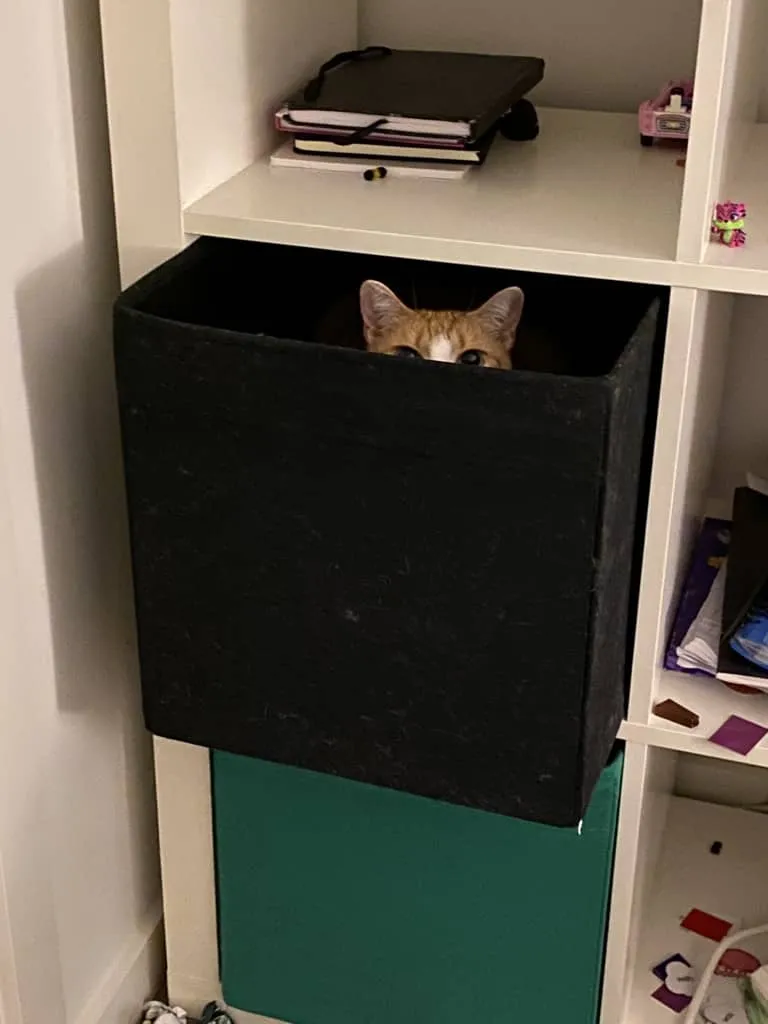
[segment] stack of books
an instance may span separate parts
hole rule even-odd
[[[275,115],[278,130],[291,135],[293,153],[309,156],[365,159],[369,161],[416,161],[468,166],[483,164],[494,139],[499,121],[543,76],[544,62],[540,58],[441,52],[393,50],[383,47],[372,47],[339,54],[326,63],[307,85],[285,101]]]
[[[706,518],[696,543],[665,656],[665,668],[698,675],[716,676],[721,636],[726,574],[732,524],[730,520]]]
[[[722,632],[719,653],[717,678],[728,683],[768,691],[768,496],[749,487],[737,488],[734,496],[732,537],[727,565],[727,574],[723,605]]]
[[[706,518],[696,544],[665,656],[665,667],[672,670],[715,677],[740,692],[768,692],[768,497],[767,488],[741,487],[735,491],[732,520]]]

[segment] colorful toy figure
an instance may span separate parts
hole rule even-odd
[[[720,242],[729,247],[742,247],[746,241],[745,223],[746,219],[746,206],[742,203],[728,201],[716,205],[715,212],[712,223],[711,234],[712,239]]]
[[[655,138],[687,140],[689,134],[693,102],[693,82],[689,80],[674,80],[666,83],[656,97],[641,104],[638,111],[638,119],[641,144],[646,147],[652,146]]]

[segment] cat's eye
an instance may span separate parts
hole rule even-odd
[[[465,365],[482,366],[485,360],[485,356],[482,351],[474,349],[463,351],[458,358],[457,362]]]
[[[420,359],[424,357],[414,348],[409,346],[399,346],[394,349],[394,353],[397,357],[413,359]]]

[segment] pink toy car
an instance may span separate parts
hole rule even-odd
[[[693,100],[693,82],[689,80],[675,80],[667,83],[654,100],[646,101],[641,104],[638,113],[640,138],[642,146],[652,146],[655,138],[687,140],[689,134]]]

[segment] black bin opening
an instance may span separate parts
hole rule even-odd
[[[610,373],[659,288],[622,282],[533,274],[504,270],[204,238],[197,245],[184,275],[169,275],[135,303],[137,308],[153,316],[194,326],[364,350],[358,295],[360,286],[365,279],[383,280],[411,308],[467,310],[478,307],[500,289],[514,284],[524,289],[525,310],[514,354],[514,369],[598,377]]]

